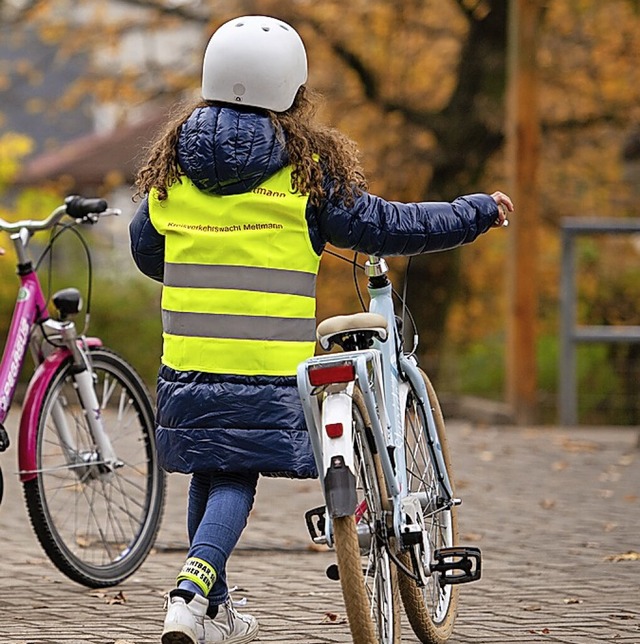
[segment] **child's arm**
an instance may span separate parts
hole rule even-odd
[[[139,206],[129,226],[132,257],[140,271],[149,277],[159,282],[163,282],[165,237],[157,232],[150,219],[149,212],[148,200],[146,196]]]
[[[424,202],[410,203],[390,202],[369,193],[363,193],[355,198],[354,206],[347,208],[330,200],[318,211],[318,226],[325,241],[341,248],[348,248],[372,255],[384,256],[397,255],[412,255],[448,249],[471,242],[495,225],[501,225],[506,215],[505,209],[510,212],[513,207],[508,197],[502,193],[494,193],[498,198],[485,194],[476,194],[460,197],[451,202]]]

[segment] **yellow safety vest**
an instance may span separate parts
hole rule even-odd
[[[312,247],[305,215],[308,198],[291,191],[291,167],[286,167],[250,192],[229,196],[208,195],[198,189],[186,177],[169,187],[167,200],[159,201],[153,190],[149,197],[150,218],[155,229],[165,237],[165,260],[162,299],[163,338],[163,364],[175,369],[230,374],[285,376],[294,375],[298,364],[313,355],[315,346],[315,288],[320,259]]]

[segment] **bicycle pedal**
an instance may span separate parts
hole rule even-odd
[[[440,576],[439,581],[441,586],[467,583],[479,580],[481,577],[481,552],[479,548],[473,547],[450,547],[448,548],[441,548],[434,551],[434,556],[435,562],[430,567],[432,572],[439,572]]]
[[[326,536],[325,532],[326,522],[326,506],[319,506],[305,512],[305,520],[308,531],[312,540],[316,543],[326,543]]]
[[[0,453],[6,451],[10,444],[10,440],[8,434],[3,425],[0,424]]]

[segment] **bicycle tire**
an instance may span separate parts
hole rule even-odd
[[[102,419],[120,464],[110,472],[94,462],[100,458],[91,438],[73,380],[73,367],[70,360],[62,363],[50,382],[39,411],[36,444],[37,477],[22,483],[30,520],[40,544],[54,565],[71,580],[92,588],[115,586],[133,574],[143,563],[154,544],[164,511],[165,476],[156,461],[153,406],[147,389],[134,369],[119,354],[100,346],[90,351]],[[53,413],[60,421],[62,413],[73,444],[63,444],[52,418]]]
[[[427,585],[421,588],[407,575],[399,573],[400,594],[408,620],[415,634],[423,644],[444,644],[451,636],[457,613],[458,601],[458,586],[447,585],[441,588],[437,573],[430,577]],[[422,491],[433,499],[438,496],[437,484],[427,446],[425,433],[426,421],[423,410],[411,393],[407,401],[405,436],[408,488],[411,492]],[[424,514],[431,549],[456,545],[458,538],[458,526],[457,507]],[[425,373],[420,371],[425,383],[446,467],[452,486],[454,485],[451,463],[443,416],[435,390]],[[410,553],[404,552],[399,557],[404,566],[411,569]]]
[[[391,562],[381,530],[385,530],[384,496],[381,492],[384,488],[371,446],[371,434],[365,428],[366,409],[360,396],[355,393],[353,406],[354,436],[354,451],[356,455],[358,501],[366,501],[364,512],[357,525],[355,516],[333,518],[333,535],[344,602],[354,644],[399,644],[401,631],[399,597],[396,567]],[[369,547],[362,553],[358,533],[358,526],[367,526],[372,534]]]

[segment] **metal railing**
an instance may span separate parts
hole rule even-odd
[[[577,296],[575,262],[575,238],[580,235],[607,234],[625,234],[640,233],[640,218],[620,219],[606,219],[566,218],[561,222],[562,243],[561,266],[560,317],[559,386],[558,395],[559,422],[563,425],[576,425],[578,421],[578,405],[576,347],[578,343],[599,342],[611,343],[616,342],[635,343],[640,341],[640,326],[577,325],[576,318]]]

